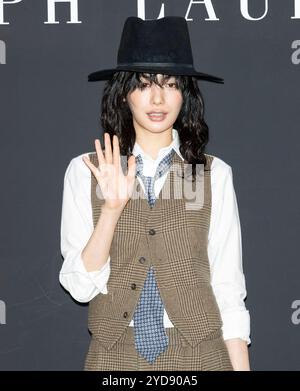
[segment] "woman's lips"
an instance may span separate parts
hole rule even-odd
[[[168,113],[149,113],[147,114],[150,120],[155,122],[159,122],[164,120],[167,114]]]

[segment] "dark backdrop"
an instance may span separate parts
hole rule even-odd
[[[232,166],[242,228],[243,262],[248,294],[246,304],[251,316],[251,338],[250,357],[252,370],[296,370],[300,368],[299,351],[300,340],[299,243],[299,143],[300,1],[270,1],[265,15],[265,0],[249,1],[249,13],[254,20],[241,11],[248,1],[228,0],[212,0],[215,14],[208,13],[204,5],[187,1],[81,0],[55,4],[56,24],[51,18],[50,0],[47,9],[47,0],[24,0],[16,4],[4,4],[4,15],[0,15],[0,93],[1,162],[0,303],[0,368],[11,370],[82,370],[90,338],[87,327],[87,305],[76,303],[59,283],[58,276],[63,260],[60,253],[60,221],[64,172],[70,160],[77,155],[93,150],[94,140],[103,133],[99,121],[100,103],[104,82],[88,83],[87,76],[91,71],[116,65],[116,54],[125,18],[133,15],[151,19],[169,15],[184,16],[188,20],[196,69],[223,77],[225,85],[199,81],[206,105],[206,120],[210,128],[210,142],[206,151],[219,157]],[[78,13],[79,23],[75,23],[76,14],[70,24],[70,4]]]

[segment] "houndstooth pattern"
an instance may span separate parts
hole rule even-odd
[[[146,360],[152,364],[159,355],[166,350],[168,343],[168,336],[165,331],[163,319],[164,315],[164,308],[156,281],[152,265],[149,269],[133,318],[134,322],[135,346],[137,350]],[[156,170],[154,177],[143,176],[143,161],[140,154],[136,157],[137,169],[136,174],[141,177],[145,186],[145,191],[149,205],[153,207],[155,201],[154,184],[156,179],[164,175],[170,167],[175,150],[173,148],[160,162]]]

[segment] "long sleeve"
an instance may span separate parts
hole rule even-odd
[[[247,294],[245,280],[242,263],[242,247],[241,230],[236,196],[233,183],[232,168],[220,159],[215,157],[215,168],[213,171],[212,182],[213,186],[211,223],[209,235],[209,241],[208,252],[211,269],[211,284],[219,307],[223,323],[222,331],[224,340],[234,338],[240,338],[247,341],[247,345],[251,343],[250,336],[250,315],[245,305],[244,300]]]
[[[110,256],[102,269],[91,272],[88,272],[85,267],[81,255],[82,251],[89,239],[93,231],[92,212],[90,198],[90,170],[82,160],[83,154],[71,160],[65,172],[62,205],[61,220],[61,253],[64,259],[59,275],[59,280],[62,285],[71,295],[76,300],[80,302],[88,302],[100,292],[107,293],[106,286],[110,272]]]

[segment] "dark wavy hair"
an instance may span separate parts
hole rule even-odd
[[[132,114],[127,102],[122,101],[126,98],[128,93],[133,91],[137,88],[143,89],[143,82],[140,80],[141,76],[151,83],[155,83],[161,87],[171,77],[175,77],[176,88],[181,90],[183,101],[181,109],[173,126],[178,132],[180,144],[180,151],[186,162],[192,164],[193,181],[195,178],[195,168],[194,164],[206,164],[206,158],[204,154],[205,148],[209,140],[209,129],[204,119],[204,100],[197,83],[197,79],[193,76],[163,75],[162,84],[160,84],[155,73],[148,73],[129,71],[118,71],[105,83],[101,105],[101,116],[100,118],[102,129],[110,135],[111,143],[114,134],[118,136],[121,155],[129,157],[132,153],[135,142],[135,130],[133,125]]]

